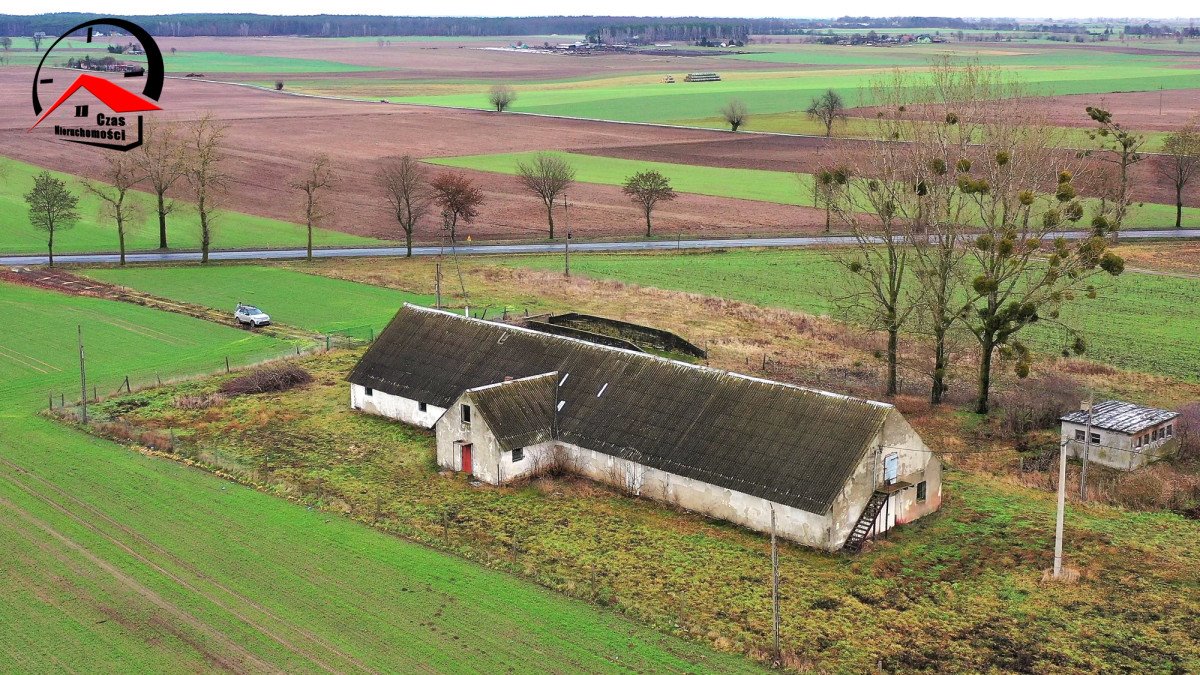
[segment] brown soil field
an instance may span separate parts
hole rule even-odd
[[[167,118],[190,121],[209,110],[230,124],[225,139],[232,188],[221,205],[238,211],[295,221],[299,219],[299,198],[287,185],[316,153],[328,153],[342,179],[333,199],[335,215],[328,226],[342,231],[393,238],[399,233],[373,180],[379,158],[404,154],[422,157],[548,149],[586,149],[702,140],[723,137],[719,132],[559,119],[377,103],[352,102],[280,94],[252,88],[168,78],[161,101]],[[815,231],[823,225],[823,215],[815,210],[724,198],[684,195],[657,210],[655,227],[660,234],[719,235]],[[19,68],[0,71],[0,145],[5,156],[59,170],[97,178],[106,151],[56,141],[44,130],[25,133],[32,119],[28,104],[29,75]],[[544,211],[539,200],[523,191],[513,177],[466,171],[485,191],[487,199],[476,222],[460,230],[476,239],[537,237],[543,230]],[[640,215],[616,187],[580,184],[569,191],[571,228],[581,237],[639,236]],[[432,217],[420,230],[420,240],[436,240],[441,234]]]
[[[589,154],[638,160],[668,162],[732,168],[742,168],[811,173],[834,164],[851,163],[868,141],[848,139],[747,134],[739,135],[723,132],[705,139],[694,139],[645,145],[630,145],[590,148],[583,151]],[[1133,199],[1140,201],[1175,204],[1174,190],[1162,181],[1158,173],[1159,167],[1165,165],[1165,158],[1150,155],[1131,168]],[[1094,156],[1086,161],[1087,170],[1079,182],[1079,187],[1086,192],[1095,192],[1087,188],[1099,172],[1111,167]],[[1186,206],[1200,206],[1200,190],[1188,189],[1183,197]]]
[[[1095,125],[1084,110],[1089,106],[1097,106],[1112,112],[1116,120],[1126,127],[1140,132],[1153,131],[1175,131],[1192,119],[1200,119],[1200,89],[1184,89],[1158,91],[1068,95],[1045,97],[1025,98],[1014,104],[1033,110],[1036,114],[1044,116],[1048,124],[1061,127],[1089,128]],[[855,108],[850,114],[856,117],[873,118],[879,109],[872,107]]]
[[[390,69],[377,75],[403,80],[549,80],[633,73],[674,72],[705,70],[780,70],[780,65],[723,59],[712,56],[679,56],[636,54],[605,54],[577,55],[495,50],[513,44],[518,38],[472,41],[393,42],[382,47],[375,41],[360,41],[274,37],[249,38],[237,37],[157,38],[169,61],[172,46],[181,51],[211,51],[264,56],[326,60],[349,64]],[[261,80],[271,75],[262,73],[236,73],[222,79]],[[532,44],[541,44],[542,39],[526,38]],[[368,72],[354,77],[371,76]]]

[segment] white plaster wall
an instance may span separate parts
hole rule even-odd
[[[1156,439],[1137,448],[1134,435],[1093,428],[1092,433],[1100,435],[1099,443],[1088,446],[1084,441],[1076,441],[1076,431],[1087,431],[1086,425],[1069,422],[1062,422],[1062,438],[1067,442],[1066,449],[1070,457],[1082,459],[1086,451],[1089,461],[1122,470],[1128,470],[1142,467],[1156,460],[1171,454],[1178,448],[1175,436]],[[1151,434],[1156,429],[1165,430],[1167,423],[1141,431],[1138,435]],[[1171,423],[1173,432],[1176,423],[1173,419]]]
[[[371,396],[366,396],[366,387],[352,383],[350,390],[350,403],[352,408],[387,417],[427,429],[432,428],[439,418],[445,413],[446,409],[429,404],[424,412],[420,411],[418,401],[385,393],[376,389]]]

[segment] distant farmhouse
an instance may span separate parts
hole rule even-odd
[[[1141,467],[1151,462],[1174,453],[1179,445],[1176,434],[1177,412],[1138,405],[1122,401],[1110,400],[1092,406],[1090,423],[1087,409],[1072,412],[1062,417],[1062,436],[1068,452],[1081,459],[1086,452],[1089,460],[1118,469],[1129,470]]]
[[[769,533],[773,510],[779,535],[822,550],[857,549],[865,539],[939,509],[942,496],[939,461],[898,411],[890,405],[713,369],[567,336],[405,305],[349,375],[352,408],[436,430],[438,465],[492,484],[502,484],[555,467],[619,487],[630,492]]]

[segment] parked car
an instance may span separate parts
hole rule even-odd
[[[269,325],[272,322],[270,316],[256,307],[239,303],[235,311],[235,320],[243,326],[254,327]]]

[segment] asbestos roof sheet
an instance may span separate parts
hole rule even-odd
[[[474,389],[468,391],[478,412],[487,423],[503,450],[507,451],[551,440],[558,373],[552,372],[543,375],[503,382]]]
[[[818,514],[826,513],[871,445],[887,415],[895,410],[890,405],[789,385],[529,330],[406,305],[378,338],[349,376],[350,382],[441,407],[450,406],[464,391],[492,384],[556,372],[551,428],[555,437],[580,446]],[[511,443],[535,433],[546,396],[545,378],[535,378],[527,385],[504,384],[486,391],[484,418]]]
[[[1123,433],[1132,434],[1168,421],[1178,416],[1176,412],[1114,400],[1108,400],[1092,406],[1092,426],[1101,429]],[[1085,425],[1088,421],[1088,411],[1079,410],[1060,417],[1061,421]]]

